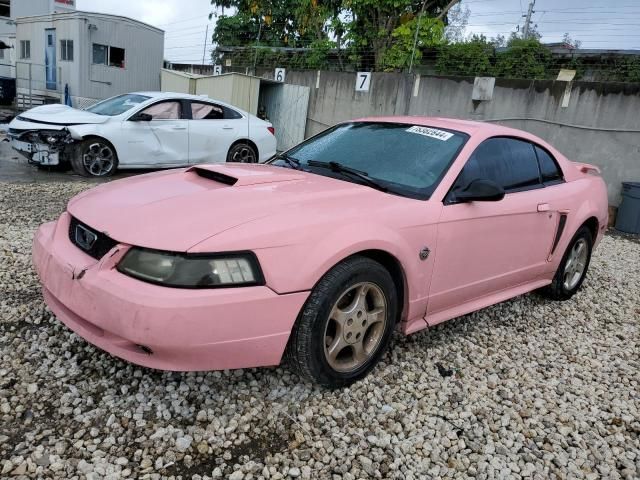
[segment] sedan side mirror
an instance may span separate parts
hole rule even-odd
[[[147,113],[140,112],[136,114],[135,114],[129,119],[130,121],[139,122],[146,122],[151,121],[153,120],[153,116]]]
[[[455,200],[459,202],[484,201],[499,201],[504,198],[505,192],[501,186],[491,180],[485,179],[477,179],[470,182],[465,188],[455,192]]]

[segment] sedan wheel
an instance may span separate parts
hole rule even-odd
[[[93,138],[85,140],[77,146],[75,155],[72,158],[72,166],[75,173],[85,176],[92,177],[105,177],[114,174],[117,168],[118,162],[117,156],[113,147],[106,140]]]
[[[237,144],[232,146],[228,153],[227,158],[227,162],[244,163],[255,163],[258,161],[256,152],[250,145],[246,144]]]
[[[295,371],[315,383],[329,387],[338,387],[348,385],[363,377],[373,368],[387,349],[395,325],[398,309],[397,289],[389,271],[379,263],[366,257],[354,256],[337,265],[324,276],[313,289],[293,329],[286,352],[286,358]]]
[[[98,142],[91,144],[85,152],[83,156],[83,164],[86,170],[93,176],[106,176],[111,172],[114,166],[114,154],[112,150],[108,145]]]

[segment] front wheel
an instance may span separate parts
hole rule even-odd
[[[554,300],[568,300],[579,290],[586,277],[591,257],[593,242],[591,233],[587,227],[582,226],[576,233],[569,244],[551,284],[541,290],[542,295]]]
[[[356,256],[346,260],[329,271],[314,288],[295,325],[287,349],[287,358],[293,370],[315,383],[333,388],[349,385],[366,375],[376,364],[387,348],[394,329],[398,307],[397,293],[392,277],[382,265],[368,258]]]
[[[245,143],[239,143],[232,146],[229,151],[227,157],[227,162],[242,163],[257,163],[258,159],[258,155],[254,148],[250,145]]]
[[[104,139],[98,138],[84,140],[77,146],[71,160],[72,167],[75,173],[87,177],[105,177],[113,175],[117,171],[118,159],[114,147]]]

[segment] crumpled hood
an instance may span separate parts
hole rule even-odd
[[[12,123],[11,127],[20,129],[29,128],[46,128],[46,124],[53,124],[61,127],[66,125],[89,124],[98,124],[105,123],[110,117],[96,114],[86,111],[73,108],[66,105],[58,104],[39,106],[31,109],[19,115]]]
[[[186,251],[206,239],[237,226],[278,214],[294,206],[303,211],[306,203],[316,210],[323,208],[331,209],[339,220],[341,206],[348,204],[352,207],[361,206],[366,209],[373,197],[385,194],[364,186],[314,174],[269,165],[224,164],[220,165],[202,165],[185,169],[162,171],[106,183],[74,197],[68,204],[69,213],[84,223],[122,243],[163,250]]]

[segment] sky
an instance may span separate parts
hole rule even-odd
[[[574,39],[581,41],[581,48],[606,49],[640,49],[640,0],[536,0],[532,18],[542,36],[542,42],[560,41],[566,31]],[[202,63],[203,49],[206,49],[206,63],[209,59],[211,33],[215,25],[215,18],[209,22],[208,15],[212,9],[209,0],[77,0],[77,9],[123,15],[151,24],[165,30],[165,58],[176,63]],[[529,0],[463,0],[462,4],[468,7],[471,12],[466,30],[466,34],[481,33],[489,38],[500,34],[507,36],[518,27],[522,28],[525,20],[521,16],[527,12]],[[210,32],[205,36],[208,24]]]

